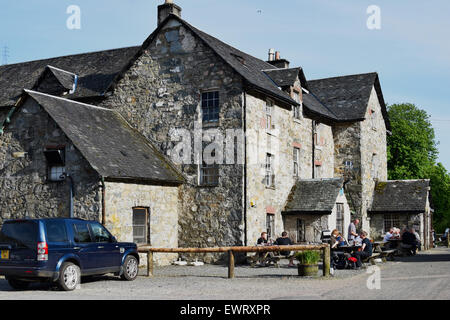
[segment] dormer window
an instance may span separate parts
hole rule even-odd
[[[64,174],[66,173],[65,164],[65,148],[63,147],[51,148],[53,147],[49,147],[44,150],[44,155],[46,159],[47,163],[48,180],[55,182],[63,181],[65,179]]]

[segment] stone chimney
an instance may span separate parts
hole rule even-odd
[[[175,15],[181,18],[181,14],[182,8],[177,5],[173,3],[173,0],[165,0],[165,2],[163,5],[159,5],[158,8],[158,26],[171,14]]]
[[[280,58],[280,52],[278,51],[274,52],[274,49],[270,49],[269,52],[269,59],[267,62],[274,66],[278,68],[289,68],[290,63],[288,60]]]

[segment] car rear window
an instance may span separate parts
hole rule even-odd
[[[65,221],[61,220],[46,220],[45,223],[47,234],[47,241],[50,242],[67,242],[68,238]]]
[[[4,223],[2,228],[0,232],[0,243],[4,243],[13,245],[17,248],[30,248],[35,249],[37,245],[38,239],[38,226],[36,222],[32,221],[13,221]]]

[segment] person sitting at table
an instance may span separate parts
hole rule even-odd
[[[415,255],[417,250],[417,240],[415,235],[411,232],[412,230],[405,229],[405,230],[402,236],[403,247],[409,250],[410,250],[412,255]]]
[[[362,243],[361,250],[353,253],[353,255],[357,260],[356,265],[358,269],[362,267],[362,259],[367,258],[371,256],[373,251],[373,247],[371,242],[369,238],[367,236],[367,232],[363,231],[362,231],[360,235],[361,240],[362,238]]]
[[[257,241],[257,245],[266,245],[268,242],[267,236],[267,232],[262,232],[260,237]]]
[[[388,231],[384,237],[383,242],[388,242],[393,236],[394,232],[394,228],[390,228],[390,230]]]
[[[331,242],[331,248],[334,248],[332,249],[346,245],[346,242],[344,238],[339,232],[336,228],[332,231]]]
[[[273,243],[276,245],[282,246],[283,245],[293,245],[293,244],[292,240],[288,237],[288,233],[285,231],[283,232],[282,233],[282,237],[277,238],[275,242]],[[292,256],[291,255],[290,251],[281,251],[280,253],[281,255],[286,257],[287,259],[289,256],[289,267],[294,266],[293,259],[294,261],[294,257]]]
[[[395,227],[393,227],[394,231],[392,237],[392,239],[399,239],[400,237],[400,229]]]

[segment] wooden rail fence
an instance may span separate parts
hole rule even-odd
[[[147,277],[153,277],[154,273],[154,261],[153,257],[155,253],[228,253],[229,258],[228,269],[228,278],[235,278],[235,262],[234,253],[263,252],[288,251],[295,251],[318,250],[322,251],[323,259],[323,276],[330,276],[330,246],[327,244],[322,244],[320,245],[299,245],[277,246],[247,246],[225,247],[203,248],[155,248],[148,246],[138,246],[138,252],[147,254]]]

